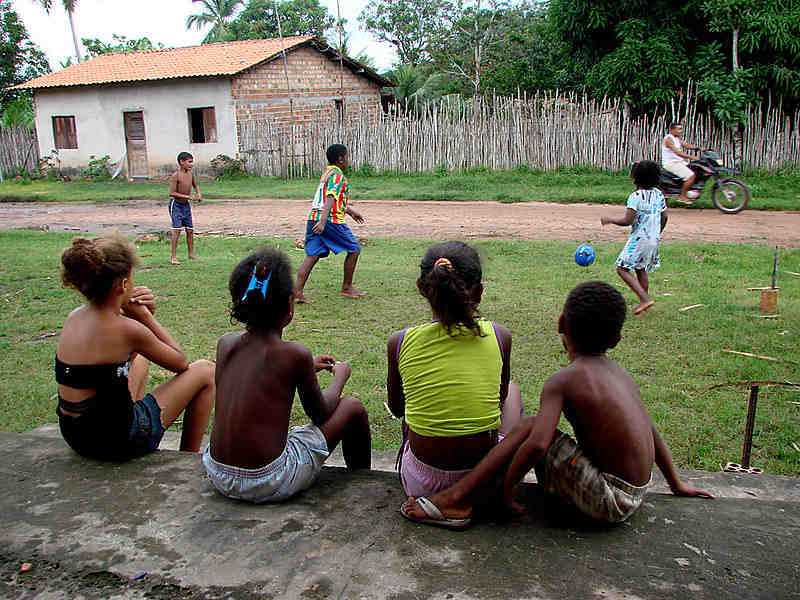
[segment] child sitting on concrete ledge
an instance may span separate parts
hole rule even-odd
[[[294,312],[294,283],[288,258],[278,250],[264,249],[250,255],[237,265],[229,279],[229,288],[232,298],[231,317],[246,325],[246,332],[223,334],[217,345],[217,388],[214,424],[209,445],[203,455],[203,463],[213,486],[225,496],[257,503],[282,501],[313,485],[331,451],[341,440],[346,464],[350,468],[371,468],[371,439],[367,412],[360,400],[342,396],[343,388],[350,375],[350,366],[327,355],[313,356],[304,345],[281,340],[283,329],[291,322]],[[292,406],[296,390],[311,423],[293,429],[287,434]],[[326,369],[333,373],[333,381],[324,391],[320,390],[316,373]]]
[[[601,281],[587,281],[570,291],[558,322],[558,330],[571,363],[550,377],[543,386],[538,414],[523,421],[466,476],[451,487],[428,498],[408,498],[401,508],[402,515],[413,521],[451,528],[464,528],[470,524],[473,505],[484,503],[494,495],[490,483],[498,476],[502,482],[502,492],[506,506],[518,512],[523,510],[514,500],[515,487],[531,468],[535,468],[538,482],[547,493],[554,494],[592,519],[609,522],[620,522],[629,518],[640,506],[650,482],[653,463],[657,464],[675,495],[714,498],[710,494],[680,480],[670,452],[643,403],[637,386],[629,374],[604,353],[619,342],[626,311],[625,300],[615,288]],[[577,441],[556,428],[562,411],[573,427]]]

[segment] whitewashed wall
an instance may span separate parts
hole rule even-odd
[[[112,163],[118,162],[125,153],[123,112],[143,110],[150,177],[159,177],[169,174],[177,168],[176,157],[179,152],[188,151],[193,155],[199,172],[207,169],[209,161],[219,154],[236,155],[238,144],[236,137],[235,114],[229,78],[190,79],[67,88],[42,89],[36,90],[36,123],[40,154],[44,157],[55,148],[52,116],[74,116],[78,149],[59,149],[60,164],[65,170],[86,168],[90,155],[98,157],[110,154]],[[187,108],[215,107],[218,142],[190,144],[190,131]]]

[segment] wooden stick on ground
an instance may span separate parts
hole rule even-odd
[[[738,355],[761,359],[768,360],[776,362],[785,362],[789,363],[796,364],[796,361],[772,357],[745,352],[738,351],[727,349],[723,349],[722,352],[724,352]]]

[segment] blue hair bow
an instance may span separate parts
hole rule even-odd
[[[264,280],[258,280],[256,273],[256,267],[254,267],[250,282],[241,300],[244,301],[251,290],[260,290],[264,299],[266,299],[267,293],[267,287],[271,277],[271,271],[269,272]]]

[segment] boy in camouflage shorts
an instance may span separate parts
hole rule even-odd
[[[608,522],[626,521],[640,506],[650,482],[653,463],[657,464],[675,495],[713,498],[711,494],[681,481],[670,452],[643,403],[637,385],[626,371],[604,353],[619,342],[626,311],[625,300],[615,287],[600,281],[587,281],[570,291],[557,323],[570,363],[547,380],[542,388],[539,414],[523,421],[466,476],[452,487],[428,498],[409,498],[400,512],[412,521],[460,529],[469,524],[473,505],[485,503],[492,490],[488,487],[495,477],[502,477],[504,500],[509,507],[519,512],[524,510],[514,502],[515,487],[531,468],[535,468],[538,481],[548,493],[554,494],[592,519]],[[576,440],[558,430],[557,425],[562,411],[574,429]]]

